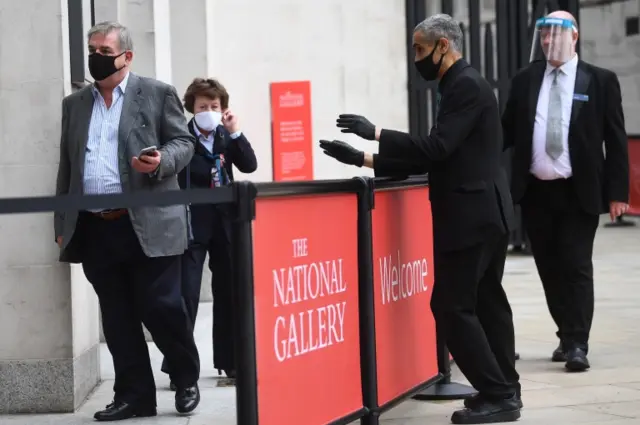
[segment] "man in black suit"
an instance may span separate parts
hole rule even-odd
[[[514,329],[511,309],[502,285],[509,233],[513,223],[513,207],[506,174],[500,161],[503,149],[499,110],[492,88],[461,56],[463,37],[458,23],[449,16],[441,14],[430,17],[416,27],[413,37],[416,68],[426,80],[440,79],[438,89],[441,96],[436,124],[426,138],[376,127],[360,115],[341,115],[337,122],[343,133],[354,133],[368,140],[379,140],[379,154],[365,154],[340,141],[321,141],[321,146],[327,154],[345,163],[373,168],[377,176],[399,176],[429,172],[434,234],[435,284],[431,304],[438,330],[443,336],[458,366],[479,394],[465,402],[466,409],[455,412],[450,420],[457,424],[508,422],[519,419],[521,407],[519,377],[515,367]]]
[[[552,355],[552,361],[563,362],[569,371],[584,371],[590,367],[587,357],[589,334],[592,322],[594,305],[592,250],[600,214],[608,210],[612,220],[626,212],[629,189],[628,153],[619,82],[614,73],[579,60],[575,50],[578,33],[577,22],[568,12],[557,11],[537,22],[531,64],[513,77],[511,90],[502,119],[506,148],[513,147],[512,182],[512,195],[514,202],[521,205],[524,221],[551,315],[557,326],[560,343]]]

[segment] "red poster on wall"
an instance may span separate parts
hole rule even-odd
[[[640,215],[640,137],[629,137],[628,150],[629,148],[630,170],[630,192],[629,209],[628,214],[633,215]]]
[[[361,410],[363,406],[361,386],[358,295],[357,200],[356,194],[257,199],[256,218],[253,225],[255,313],[258,396],[258,416],[261,425],[317,425],[326,424]]]
[[[313,180],[313,160],[311,106],[311,90],[309,81],[298,81],[294,82],[285,82],[271,83],[270,88],[271,97],[273,181],[296,181]]]
[[[430,307],[434,279],[433,268],[433,238],[428,188],[410,188],[376,192],[373,214],[373,244],[376,350],[378,385],[378,404],[381,406],[438,375],[435,322]]]

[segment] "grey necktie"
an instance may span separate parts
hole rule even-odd
[[[546,152],[554,160],[560,157],[563,152],[562,135],[562,97],[561,88],[558,82],[558,76],[561,71],[557,68],[552,71],[553,80],[549,94],[549,102],[547,118],[546,141]]]

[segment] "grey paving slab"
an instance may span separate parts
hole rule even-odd
[[[562,364],[551,363],[548,358],[557,344],[554,326],[549,316],[539,280],[531,257],[511,255],[506,267],[504,284],[513,307],[518,351],[521,355],[518,368],[522,378],[524,408],[519,424],[540,425],[556,424],[623,425],[640,425],[640,298],[640,220],[635,228],[599,228],[594,254],[596,288],[596,310],[591,339],[590,359],[593,367],[589,372],[578,374],[565,374]],[[202,364],[202,402],[194,416],[178,417],[173,408],[173,394],[167,388],[169,379],[159,371],[162,358],[154,345],[150,344],[153,365],[157,373],[159,417],[148,419],[132,420],[126,423],[145,425],[235,425],[235,396],[233,388],[217,386],[216,372],[212,369],[211,326],[211,304],[203,304],[200,310],[196,333]],[[79,425],[93,423],[92,413],[108,404],[112,396],[113,372],[109,353],[103,345],[101,354],[102,376],[105,380],[80,409],[72,415],[0,416],[1,425]],[[408,401],[381,416],[381,423],[387,425],[433,425],[448,424],[451,413],[461,407],[461,402],[426,402]],[[461,383],[466,380],[454,369],[454,379]]]

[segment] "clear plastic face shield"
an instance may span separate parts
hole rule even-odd
[[[570,19],[545,17],[537,20],[534,31],[530,58],[530,62],[541,60],[558,63],[564,63],[568,61],[572,58],[574,50],[574,37],[577,33],[577,29]]]

